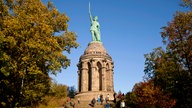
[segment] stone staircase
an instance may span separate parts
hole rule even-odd
[[[80,101],[80,103],[77,102],[77,100],[73,99],[72,100],[75,104],[74,108],[101,108],[105,108],[105,106],[106,102],[102,103],[104,104],[102,106],[101,103],[96,102],[94,106],[95,107],[93,107],[90,105],[90,101]],[[67,102],[66,107],[68,108],[72,108],[74,107],[70,106],[70,102]],[[112,108],[116,108],[111,106],[114,106],[114,103],[112,102],[110,102],[110,107]]]

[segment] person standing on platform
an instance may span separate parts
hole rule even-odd
[[[123,99],[120,104],[120,108],[125,108],[125,101]]]

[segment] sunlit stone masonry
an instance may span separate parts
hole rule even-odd
[[[78,94],[75,96],[78,97],[82,100],[90,100],[94,98],[94,96],[97,100],[98,95],[103,95],[104,99],[108,94],[111,101],[113,98],[114,90],[113,75],[114,71],[113,73],[114,64],[111,57],[107,52],[102,43],[103,42],[93,41],[89,43],[83,55],[80,57],[78,65]]]

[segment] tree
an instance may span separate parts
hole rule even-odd
[[[167,49],[173,54],[176,59],[178,64],[179,64],[179,68],[174,72],[178,73],[177,84],[178,85],[177,89],[179,89],[175,92],[180,92],[175,95],[178,99],[177,105],[180,107],[186,107],[191,106],[192,101],[191,97],[192,95],[190,92],[192,89],[192,46],[192,12],[190,11],[186,13],[182,12],[180,12],[176,13],[176,14],[173,21],[170,24],[169,22],[167,27],[163,27],[162,37],[164,41],[167,45]],[[182,85],[182,89],[181,87]]]
[[[58,84],[57,82],[53,82],[51,85],[50,92],[49,90],[49,95],[50,95],[57,98],[63,98],[67,97],[68,92],[67,89],[68,87],[67,86],[62,84]]]
[[[163,93],[159,87],[153,85],[155,84],[152,82],[154,81],[150,80],[146,82],[142,82],[135,84],[135,85],[131,93],[127,94],[126,95],[126,101],[127,105],[131,107],[142,108],[172,108],[174,105],[175,104],[175,100],[171,99],[170,100],[170,95],[166,94]]]
[[[126,106],[130,107],[130,108],[136,108],[137,105],[136,100],[137,98],[134,92],[129,92],[125,95],[125,103],[126,103]],[[117,105],[120,106],[120,105]],[[120,103],[119,103],[120,104]]]
[[[6,107],[25,106],[29,106],[37,104],[45,94],[49,91],[51,79],[50,80],[49,74],[56,74],[61,71],[61,68],[67,68],[70,64],[70,60],[63,53],[70,53],[70,48],[76,48],[79,46],[76,42],[77,37],[75,33],[67,30],[69,18],[64,14],[59,13],[57,9],[53,5],[51,2],[48,2],[46,7],[40,0],[0,0],[0,65],[0,96],[1,94],[0,103],[0,107]]]
[[[67,89],[68,93],[68,97],[73,98],[74,98],[75,94],[76,94],[76,90],[74,86],[71,86],[70,88],[70,85]]]
[[[190,0],[182,0],[183,2],[182,1],[181,6],[191,9],[192,9],[192,1]]]
[[[174,16],[173,21],[169,22],[167,26],[162,27],[163,31],[161,33],[163,41],[166,46],[166,50],[165,51],[161,48],[157,48],[153,51],[150,53],[145,55],[146,60],[145,63],[146,67],[145,68],[146,78],[149,79],[153,79],[156,86],[160,86],[162,90],[163,91],[171,94],[171,98],[176,99],[176,108],[189,108],[192,104],[192,92],[191,94],[192,86],[192,13],[190,9],[189,11],[185,12],[177,12]],[[190,7],[191,10],[191,6],[192,2],[189,0],[183,0],[183,6]]]

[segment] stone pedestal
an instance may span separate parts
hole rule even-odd
[[[109,94],[110,98],[110,100],[113,100],[114,89],[113,80],[113,72],[114,64],[111,57],[109,55],[101,42],[92,42],[88,44],[88,46],[84,52],[84,54],[80,57],[78,65],[78,94],[75,96],[81,98],[81,100],[91,100],[94,96],[95,98],[100,94],[101,94],[105,97],[104,98]]]
[[[109,94],[109,100],[114,100],[114,97],[113,96],[114,92],[110,92],[98,91],[90,91],[88,92],[83,92],[76,95],[75,98],[80,98],[80,100],[85,101],[90,101],[94,98],[97,99],[98,95],[103,95],[104,99],[106,100],[107,95]]]

